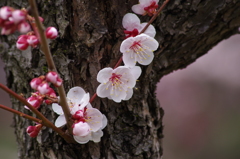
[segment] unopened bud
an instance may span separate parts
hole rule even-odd
[[[9,18],[12,14],[12,9],[10,7],[6,6],[5,6],[1,8],[0,9],[0,18],[4,19],[5,20]]]
[[[29,30],[30,32],[30,27],[29,23],[28,23],[25,21],[21,22],[18,26],[18,31],[23,34],[28,32]]]
[[[16,44],[17,48],[21,50],[26,50],[27,49],[29,45],[27,41],[28,36],[26,35],[23,35],[19,36],[19,37]]]
[[[17,24],[22,21],[25,20],[26,16],[26,12],[22,10],[14,10],[12,13],[12,21],[16,24]]]
[[[56,28],[54,27],[48,27],[46,30],[46,37],[49,39],[53,39],[57,38],[58,34],[58,32]]]

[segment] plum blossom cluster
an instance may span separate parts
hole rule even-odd
[[[125,36],[125,40],[121,44],[120,48],[120,52],[123,54],[122,59],[124,63],[124,66],[120,66],[114,69],[110,68],[105,68],[100,71],[97,76],[97,81],[101,83],[97,89],[97,95],[102,98],[106,97],[115,101],[116,102],[120,102],[123,100],[128,100],[132,97],[133,93],[133,88],[135,87],[136,81],[142,73],[140,66],[136,66],[137,63],[143,65],[149,65],[152,61],[154,57],[154,51],[158,49],[159,43],[153,37],[157,34],[155,29],[151,24],[142,34],[142,31],[148,23],[141,23],[139,18],[135,14],[131,13],[127,13],[123,18],[122,22]],[[155,12],[158,5],[158,0],[140,0],[139,4],[133,6],[132,9],[135,13],[145,15],[147,14],[151,16],[156,13]]]
[[[37,32],[36,26],[34,25],[35,21],[35,19],[29,15],[28,14],[27,10],[25,9],[18,10],[8,6],[3,6],[5,7],[0,8],[0,22],[1,34],[4,35],[8,35],[14,33],[15,31],[19,31],[20,33],[25,35],[20,35],[16,43],[17,48],[21,50],[25,50],[30,46],[34,48],[40,43],[40,41]],[[49,39],[53,39],[57,38],[58,34],[57,28],[53,27],[48,27],[45,31],[46,37]],[[39,17],[40,21],[42,22],[45,20],[41,17]],[[33,30],[35,31],[31,31],[31,27]]]
[[[62,79],[60,78],[56,72],[51,71],[49,72],[48,72],[46,76],[42,76],[32,79],[30,83],[31,88],[32,88],[37,91],[33,93],[32,94],[27,100],[31,105],[37,109],[40,107],[43,102],[47,104],[51,104],[55,101],[57,97],[55,92],[49,85],[49,83],[52,83],[55,87],[59,87],[62,83]],[[26,109],[29,109],[27,108],[29,107],[25,106]]]
[[[40,42],[38,37],[37,36],[33,31],[31,31],[24,35],[20,35],[17,40],[16,45],[19,50],[25,50],[30,46],[34,48],[37,47]],[[57,38],[58,34],[58,32],[55,27],[48,27],[45,31],[46,37],[49,39],[53,39]]]
[[[26,20],[27,15],[27,11],[24,9],[20,10],[16,9],[6,6],[0,8],[0,27],[2,28],[1,33],[3,35],[7,35],[11,34],[17,30],[21,33],[25,33],[29,31],[30,30],[30,26],[28,22]]]
[[[74,121],[73,128],[73,136],[76,141],[81,144],[84,144],[88,142],[88,141],[99,142],[101,138],[103,135],[102,129],[107,125],[107,120],[106,116],[101,113],[98,109],[92,107],[89,101],[90,97],[88,92],[87,94],[81,87],[72,87],[67,94],[68,105],[70,109],[70,113],[72,114],[72,120]],[[64,116],[64,113],[61,106],[55,103],[52,104],[53,111],[59,115],[55,122],[55,126],[60,127],[66,124],[66,120]]]

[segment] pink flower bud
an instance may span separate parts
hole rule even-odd
[[[46,76],[46,80],[52,83],[57,87],[58,87],[62,84],[62,80],[58,75],[56,72],[50,71],[52,72],[48,72],[48,74]]]
[[[8,35],[12,33],[16,30],[16,28],[15,24],[11,21],[5,21],[3,25],[3,27],[1,31],[1,34],[4,35]]]
[[[58,32],[56,28],[54,27],[48,27],[46,30],[46,37],[49,39],[54,39],[58,36]]]
[[[14,10],[12,13],[12,19],[15,24],[17,24],[22,21],[25,20],[26,16],[26,12],[22,10]]]
[[[55,98],[57,97],[55,92],[50,86],[49,88],[49,92],[45,95],[49,95],[47,96]]]
[[[39,44],[39,42],[38,38],[34,35],[30,35],[29,37],[28,35],[27,41],[30,46],[35,47]]]
[[[36,91],[38,87],[43,81],[43,79],[38,77],[39,78],[35,78],[31,80],[30,84],[31,88],[35,89]]]
[[[49,71],[51,72],[48,72],[46,76],[46,80],[52,83],[56,83],[57,82],[57,78],[59,78],[57,73],[53,71]]]
[[[29,23],[28,23],[25,21],[21,22],[18,26],[18,31],[23,34],[28,32],[29,30],[30,32],[30,27]]]
[[[90,126],[85,122],[80,122],[82,121],[79,122],[74,124],[73,127],[73,135],[78,136],[85,136],[89,134],[90,132]]]
[[[33,106],[34,108],[38,109],[42,103],[43,102],[43,98],[41,96],[37,96],[33,95],[31,97],[27,98],[27,102]],[[30,109],[26,106],[23,106],[27,109]]]
[[[47,82],[43,82],[37,87],[37,91],[38,90],[40,94],[46,94],[50,92],[51,90],[48,83]]]
[[[5,6],[1,8],[0,9],[0,18],[4,19],[5,20],[9,18],[12,14],[12,9],[10,7],[6,6]]]
[[[40,131],[42,127],[42,126],[40,123],[39,125],[33,126],[29,126],[27,127],[26,132],[27,132],[29,136],[35,138],[33,137],[37,137],[37,136]]]
[[[19,36],[19,37],[16,44],[17,48],[21,50],[26,50],[27,49],[29,45],[27,41],[28,36],[26,35],[23,35]]]

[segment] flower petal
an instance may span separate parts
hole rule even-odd
[[[125,14],[123,18],[122,23],[123,26],[126,30],[131,31],[135,29],[139,29],[141,28],[140,24],[140,20],[135,14],[131,13],[126,13],[128,14]]]
[[[127,93],[127,95],[125,99],[123,100],[128,100],[132,97],[133,93],[133,89],[132,88],[128,88]]]
[[[142,72],[141,68],[139,66],[135,66],[131,68],[130,67],[130,71],[134,78],[137,80],[140,76]]]
[[[72,88],[71,88],[67,94],[67,98],[73,103],[75,104],[79,104],[81,101],[83,97],[86,93],[81,87],[74,87]]]
[[[102,126],[102,114],[98,109],[94,108],[90,108],[86,110],[87,118],[85,119],[86,121],[89,125],[91,129],[91,131],[95,132],[101,128]]]
[[[52,106],[53,111],[59,115],[60,115],[64,114],[61,106],[56,103],[53,103]]]
[[[152,26],[154,25],[149,25],[148,28],[144,31],[144,35],[145,34],[151,37],[155,37],[156,33],[156,31],[154,27]],[[141,26],[141,31],[147,24],[148,23],[144,23],[140,24]]]
[[[101,129],[104,129],[106,126],[108,121],[105,115],[103,114],[102,113],[103,118],[102,119],[102,125]]]
[[[137,14],[143,15],[145,13],[144,6],[141,5],[141,4],[137,4],[132,6],[132,11]]]
[[[103,98],[109,96],[111,87],[111,84],[108,82],[107,84],[103,83],[101,84],[97,87],[97,91],[96,92],[99,97]]]
[[[101,130],[99,130],[95,132],[92,132],[92,139],[91,140],[96,143],[96,142],[100,142],[101,140],[102,135],[103,137],[103,131]]]
[[[76,142],[81,143],[79,144],[84,144],[88,142],[88,141],[92,139],[91,134],[90,132],[87,136],[77,136],[73,135],[74,138]]]
[[[66,124],[66,120],[64,115],[61,115],[56,119],[55,124],[56,127],[61,127]]]
[[[89,93],[86,93],[83,97],[80,103],[79,102],[80,105],[79,110],[82,110],[89,102],[90,98]]]
[[[113,69],[109,67],[107,68],[105,68],[99,71],[97,77],[97,81],[101,83],[105,83],[108,82],[110,77],[111,77]]]

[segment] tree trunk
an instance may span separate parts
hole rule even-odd
[[[99,143],[90,142],[84,145],[78,144],[68,144],[58,135],[49,128],[44,128],[37,138],[30,138],[26,133],[26,127],[35,123],[14,115],[15,131],[17,140],[19,147],[19,158],[25,159],[40,158],[74,159],[78,158],[87,159],[141,159],[145,158],[158,159],[163,155],[162,147],[163,129],[162,118],[164,113],[155,95],[156,85],[163,76],[175,70],[184,68],[193,62],[199,57],[205,53],[220,41],[238,32],[238,26],[240,26],[240,1],[234,0],[213,0],[209,1],[201,0],[172,0],[153,24],[157,31],[156,38],[160,45],[159,49],[155,53],[155,57],[153,63],[148,66],[141,66],[143,71],[134,91],[133,97],[128,101],[119,104],[107,99],[102,99],[98,98],[92,103],[93,107],[100,109],[102,113],[106,115],[108,119],[108,124],[104,131],[104,135]],[[99,84],[96,79],[97,74],[100,69],[108,66],[113,67],[122,54],[119,51],[119,46],[124,39],[124,35],[122,25],[122,18],[126,13],[131,12],[131,6],[139,2],[136,0],[77,0],[57,0],[55,1],[48,0],[44,1],[38,1],[40,15],[45,19],[44,26],[54,26],[58,28],[60,34],[58,38],[50,43],[51,50],[59,73],[64,81],[64,86],[67,92],[72,86],[81,86],[86,92],[90,92],[91,96],[95,93],[96,89]],[[18,35],[0,36],[0,52],[6,66],[5,69],[7,75],[8,87],[18,93],[22,93],[27,97],[34,91],[30,89],[29,81],[33,78],[46,73],[47,67],[46,62],[43,55],[38,48],[23,52],[16,50],[15,43]],[[8,5],[16,8],[27,7],[27,2],[16,0],[5,0],[0,2],[0,6]],[[51,109],[51,106],[46,105],[41,107],[40,111],[53,123],[57,116]],[[22,104],[12,98],[12,107],[18,110],[31,115],[32,113],[24,108]],[[149,20],[149,17],[141,17],[142,22]],[[164,1],[160,0],[160,4]]]

